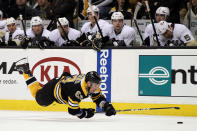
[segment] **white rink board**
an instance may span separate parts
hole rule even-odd
[[[138,96],[138,85],[139,63],[139,55],[197,55],[197,49],[112,49],[112,80],[111,87],[112,91],[111,100],[113,102],[136,103],[160,103],[167,104],[165,103],[174,104],[197,104],[197,97],[170,97]],[[36,63],[42,60],[48,58],[55,57],[67,59],[75,63],[80,69],[82,74],[92,70],[97,70],[97,52],[93,50],[89,49],[47,49],[43,50],[37,49],[29,49],[25,50],[21,49],[2,49],[0,52],[0,63],[5,62],[7,63],[7,69],[5,74],[3,74],[3,69],[0,69],[0,99],[23,100],[34,100],[27,88],[22,76],[18,72],[14,71],[10,74],[8,74],[12,64],[16,61],[24,57],[28,57],[31,69]],[[63,70],[63,66],[69,67],[71,74],[75,74],[79,73],[77,69],[72,65],[66,62],[58,61],[50,61],[39,64],[35,69],[34,74],[38,80],[43,84],[47,82],[45,75],[43,78],[44,81],[41,81],[41,68],[46,71],[48,67],[49,69],[47,73],[52,79],[54,75],[54,70],[58,70],[59,76]],[[177,89],[179,90],[179,94],[187,91],[188,94],[196,95],[197,92],[191,92],[187,89],[181,90]],[[187,57],[183,63],[182,61],[183,66],[186,62],[187,64],[193,64],[197,65],[197,61],[192,63],[192,59],[187,61]],[[15,82],[12,84],[6,84],[4,81],[6,80],[12,80]],[[195,85],[192,90],[192,91],[196,90]],[[178,64],[180,62],[175,62]]]
[[[86,73],[88,71],[92,70],[96,70],[96,52],[92,50],[68,50],[70,49],[63,50],[59,49],[55,50],[55,49],[50,50],[30,49],[25,50],[19,49],[2,49],[0,55],[0,63],[5,62],[7,63],[7,69],[6,74],[2,74],[2,70],[4,69],[1,69],[0,74],[0,99],[15,99],[19,100],[28,99],[33,100],[33,98],[30,93],[24,81],[23,76],[18,73],[19,72],[15,71],[14,70],[12,74],[8,74],[9,71],[12,64],[16,61],[24,57],[28,57],[29,62],[31,70],[35,64],[41,60],[48,58],[54,57],[67,59],[71,61],[77,65],[82,73]],[[45,75],[43,81],[41,81],[41,67],[42,65],[44,71],[46,71],[48,66],[49,69],[47,73],[50,78],[54,78],[54,72],[55,68],[58,69],[58,75],[59,77],[62,73],[64,68],[63,67],[65,66],[70,69],[70,73],[73,74],[78,74],[79,72],[73,65],[66,62],[56,61],[47,61],[49,62],[42,63],[36,67],[33,74],[37,79],[39,82],[43,84],[47,82]],[[7,84],[3,81],[10,80],[14,81],[14,83],[12,84]]]
[[[197,50],[189,49],[159,49],[149,49],[151,50],[146,49],[142,49],[138,50],[135,49],[131,50],[113,50],[112,53],[112,59],[113,57],[112,64],[112,101],[124,102],[135,103],[161,103],[166,104],[164,103],[175,104],[197,104],[197,97],[172,97],[146,96],[138,96],[138,88],[139,60],[139,55],[197,55]],[[190,91],[186,89],[187,90],[179,90],[181,88],[178,88],[179,93],[179,94],[184,93],[187,91],[187,94],[196,95],[196,94],[197,93],[192,91],[196,91],[197,87],[196,85],[194,90]],[[186,62],[187,65],[186,61],[181,63],[183,67]],[[175,93],[172,95],[176,95],[176,91],[173,90],[171,91]],[[197,61],[193,62],[197,67]]]

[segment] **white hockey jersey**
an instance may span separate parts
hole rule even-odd
[[[167,43],[171,43],[172,44],[168,46],[184,46],[188,43],[194,40],[194,38],[191,32],[185,25],[181,24],[175,24],[174,27],[173,33],[173,37],[170,39],[166,38],[162,35],[159,36],[160,43],[162,47],[163,46],[167,44]]]
[[[63,45],[64,43],[66,45],[68,41],[63,39],[61,35],[59,30],[57,29],[54,30],[50,33],[49,38],[51,41],[55,42],[55,45],[59,47]],[[68,36],[69,40],[75,40],[80,37],[81,33],[81,32],[75,29],[69,27],[69,29]]]
[[[91,22],[86,22],[83,26],[82,25],[81,32],[87,34],[88,32],[91,33],[95,33],[95,35],[98,31],[97,25],[95,23],[94,27],[91,26]],[[100,19],[99,18],[98,23],[100,27],[102,31],[103,30],[105,26],[109,24],[107,21]]]
[[[6,20],[0,20],[0,30],[4,30],[2,31],[7,32],[8,31],[7,28],[6,24]]]
[[[108,26],[104,28],[103,33],[104,38],[105,36],[109,36],[110,40],[111,39],[115,38],[115,40],[124,40],[125,43],[127,47],[131,47],[133,42],[137,41],[136,40],[136,33],[135,29],[126,25],[124,25],[120,34],[116,35],[115,30],[114,32],[114,28],[112,24],[108,25]]]
[[[152,24],[148,24],[145,29],[145,30],[144,34],[143,39],[145,39],[149,36],[151,36],[155,33],[154,32]],[[156,27],[158,23],[154,23],[155,28]]]
[[[29,28],[29,30],[28,28],[26,32],[28,37],[33,38],[35,37],[35,33],[33,32],[32,28]],[[48,38],[49,38],[49,36],[51,32],[49,30],[45,29],[43,29],[42,36]]]
[[[12,41],[15,40],[21,42],[23,40],[24,36],[24,31],[19,28],[18,27],[12,35]],[[9,30],[7,33],[6,31],[5,37],[5,41],[8,41],[9,39],[9,32],[10,34]]]

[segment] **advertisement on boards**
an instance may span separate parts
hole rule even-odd
[[[95,51],[88,50],[79,50],[81,51],[75,50],[44,50],[42,51],[34,49],[35,50],[29,50],[25,51],[21,49],[16,49],[14,50],[10,50],[11,53],[5,55],[1,55],[0,58],[0,91],[1,89],[0,95],[0,99],[33,99],[27,87],[23,77],[15,68],[15,62],[22,58],[26,57],[28,58],[28,62],[33,75],[35,76],[38,82],[42,85],[46,83],[55,77],[59,77],[64,71],[71,73],[72,75],[77,74],[86,73],[89,71],[96,70],[97,68],[96,64],[97,60],[95,59],[97,55],[96,55]],[[1,54],[5,54],[2,52],[6,52],[7,51],[2,49]],[[90,53],[93,55],[89,56],[89,54]],[[18,54],[17,56],[14,54]]]
[[[139,95],[142,96],[197,96],[197,79],[196,75],[197,71],[197,56],[184,56],[174,55],[176,56],[164,55],[159,56],[155,55],[140,55],[139,58]]]

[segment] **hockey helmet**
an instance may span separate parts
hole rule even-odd
[[[156,29],[157,27],[157,33],[160,35],[164,34],[168,29],[169,31],[169,23],[168,23],[165,21],[161,21],[157,24]]]
[[[0,9],[0,17],[2,20],[3,16],[3,13]]]
[[[120,19],[124,20],[124,17],[122,13],[120,12],[114,12],[111,17],[111,20],[119,20],[117,19],[122,20]]]
[[[85,81],[88,82],[88,81],[99,84],[101,80],[100,76],[99,75],[96,71],[91,71],[87,73],[85,77]]]
[[[69,21],[64,17],[60,18],[58,18],[59,21],[62,26],[64,25],[68,25],[69,27]],[[58,22],[57,21],[57,26],[60,26]]]
[[[16,20],[12,17],[8,18],[7,17],[6,24],[8,25],[12,24],[16,24]]]
[[[30,22],[31,26],[38,25],[42,25],[43,23],[42,19],[38,16],[35,16],[34,18],[33,16]]]
[[[168,7],[160,7],[156,10],[156,14],[165,15],[165,19],[166,18],[170,15],[170,11]]]
[[[90,7],[88,7],[87,12],[87,14],[93,11],[95,12],[99,12],[99,8],[97,6],[93,5],[92,4],[92,8]]]

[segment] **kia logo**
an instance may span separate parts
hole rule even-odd
[[[68,59],[60,57],[48,57],[50,58],[46,58],[39,61],[32,67],[32,73],[33,75],[35,70],[37,76],[38,74],[40,78],[41,83],[42,82],[46,81],[45,80],[49,81],[55,77],[56,77],[60,76],[63,72],[67,72],[72,74],[73,73],[77,74],[81,74],[81,71],[78,65],[72,61]],[[39,73],[40,71],[40,75]]]

